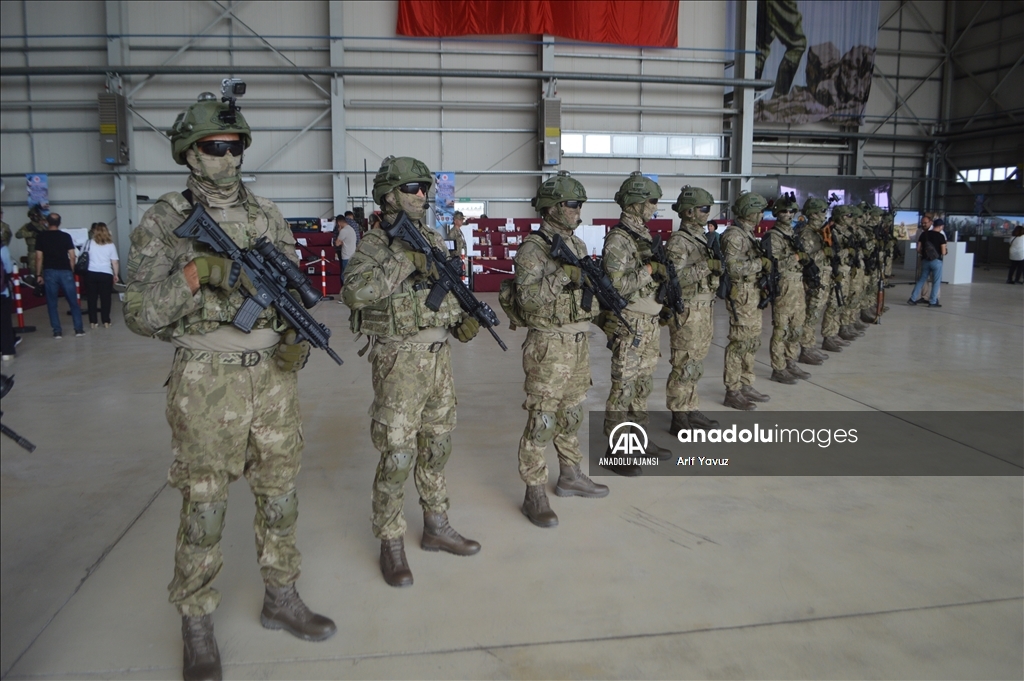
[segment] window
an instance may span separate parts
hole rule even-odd
[[[583,154],[583,135],[579,134],[563,134],[561,138],[561,146],[563,153],[570,154]]]
[[[621,155],[623,156],[636,155],[638,146],[637,140],[637,136],[614,136],[612,139],[612,154],[617,156]]]
[[[585,135],[585,153],[589,155],[607,155],[611,153],[611,135],[595,134],[597,135]]]
[[[966,182],[970,183],[991,182],[999,182],[1012,179],[1017,176],[1017,167],[1013,166],[1007,167],[985,168],[965,170],[960,170],[954,182],[961,183]]]
[[[724,145],[721,137],[711,136],[691,136],[660,134],[626,134],[575,132],[562,134],[561,141],[562,153],[567,156],[595,156],[637,158],[658,158],[673,159],[686,158],[719,159]]]
[[[967,170],[967,182],[974,183],[979,181],[979,170],[977,169]]]

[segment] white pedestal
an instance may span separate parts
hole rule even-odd
[[[943,261],[943,283],[954,284],[972,284],[974,254],[966,252],[967,242],[947,242],[947,253]]]

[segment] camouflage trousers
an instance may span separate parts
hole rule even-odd
[[[845,296],[844,305],[840,315],[840,324],[844,326],[853,324],[858,321],[864,298],[864,284],[865,280],[863,268],[851,268],[849,276],[844,283],[844,290]]]
[[[451,434],[456,424],[456,399],[449,344],[445,341],[431,344],[407,342],[376,342],[371,354],[374,400],[370,409],[372,443],[381,455],[373,482],[372,497],[372,526],[374,535],[382,540],[404,537],[406,525],[403,513],[405,485],[410,472],[414,470],[414,480],[424,511],[442,513],[448,510],[449,502],[443,469],[451,453]]]
[[[726,347],[723,378],[727,390],[738,391],[744,385],[753,385],[755,377],[753,368],[756,353],[761,344],[762,312],[757,307],[760,298],[760,294],[754,282],[734,282],[728,305],[731,309],[730,320],[729,343]]]
[[[772,316],[773,330],[770,342],[770,358],[773,369],[781,370],[786,368],[787,360],[795,361],[800,353],[800,344],[805,318],[805,292],[802,278],[798,275],[787,275],[780,278],[778,295],[773,304]]]
[[[839,306],[835,290],[830,290],[823,315],[822,324],[822,334],[824,338],[834,337],[838,335],[840,326],[842,322],[842,314],[848,299],[849,269],[846,265],[841,265],[839,271],[841,278],[839,282],[843,298],[843,306]]]
[[[611,387],[605,408],[604,435],[610,435],[615,426],[624,421],[630,420],[644,427],[649,421],[647,406],[648,398],[653,388],[653,374],[660,356],[660,328],[657,316],[636,313],[629,310],[623,310],[623,316],[636,333],[631,336],[624,325],[620,324],[612,344]]]
[[[545,459],[545,451],[549,443],[553,443],[560,463],[569,466],[579,464],[582,459],[578,433],[583,414],[582,402],[591,383],[589,340],[585,331],[573,334],[530,329],[523,345],[523,362],[526,398],[523,407],[530,413],[518,449],[519,472],[522,479],[528,486],[546,484],[548,480],[548,470]]]
[[[697,409],[699,405],[697,385],[704,372],[704,360],[708,353],[713,336],[713,301],[690,301],[683,315],[675,315],[668,325],[670,334],[670,362],[672,369],[667,380],[666,389],[666,398],[667,408],[673,412],[689,412]]]
[[[295,545],[295,522],[298,514],[295,480],[299,471],[303,442],[295,373],[281,372],[270,358],[273,350],[263,352],[256,366],[210,362],[225,355],[196,352],[197,358],[188,358],[189,351],[177,350],[168,384],[166,416],[171,430],[174,459],[168,474],[169,484],[181,492],[183,501],[176,544],[174,577],[168,587],[170,601],[183,615],[200,616],[214,612],[221,596],[211,585],[222,568],[223,558],[219,543],[227,504],[229,483],[244,475],[257,501],[254,528],[258,562],[265,584],[283,587],[296,581],[300,573],[300,555]]]
[[[821,286],[816,289],[807,289],[805,295],[805,318],[800,340],[800,344],[804,347],[812,347],[816,344],[818,323],[819,319],[821,319],[830,299],[835,297],[832,287],[831,267],[826,265],[820,268],[820,276]],[[837,327],[835,333],[839,333]]]

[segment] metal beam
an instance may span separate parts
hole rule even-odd
[[[135,224],[138,213],[136,194],[135,162],[136,152],[133,126],[129,123],[126,133],[129,157],[127,166],[118,166],[113,177],[114,190],[115,217],[112,232],[119,251],[126,259],[130,246],[130,233]],[[107,42],[107,58],[108,68],[115,68],[131,64],[129,42],[119,37],[127,31],[129,24],[129,2],[125,0],[104,0],[106,32],[110,37]],[[109,91],[124,95],[130,83],[115,75],[108,75],[107,85]]]
[[[994,96],[997,91],[999,90],[1009,77],[1024,61],[1024,53],[1022,53],[1015,63],[994,88],[989,93],[969,119],[964,125],[962,129],[963,130],[970,126],[990,99],[1012,120],[1016,121],[1016,119],[998,103]]]
[[[331,79],[331,128],[332,168],[344,168],[347,162],[346,117],[344,93],[344,79],[335,75]],[[344,214],[349,200],[348,194],[347,178],[339,173],[332,173],[332,190],[334,215]],[[329,0],[329,31],[332,36],[344,35],[343,7],[345,3],[341,0]],[[332,39],[330,45],[330,66],[344,66],[344,46],[342,41]]]
[[[731,171],[741,177],[730,183],[730,195],[727,199],[734,200],[743,191],[750,191],[753,174],[754,93],[752,89],[746,88],[741,91],[733,93],[733,102],[740,114],[733,119],[732,128],[731,151],[732,158]],[[736,54],[734,70],[738,80],[745,81],[755,73],[755,63],[757,24],[757,0],[739,0],[736,4],[737,15],[735,45],[743,51]]]

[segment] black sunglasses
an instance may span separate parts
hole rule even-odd
[[[197,146],[201,152],[207,155],[217,157],[223,157],[229,152],[236,157],[240,157],[244,150],[244,145],[242,141],[238,140],[229,141],[225,140],[212,140],[208,141],[200,141]]]
[[[584,202],[582,201],[570,200],[572,201],[566,201],[562,202],[562,205],[568,208],[573,209],[577,209],[581,208]]]
[[[412,182],[399,185],[398,189],[403,193],[408,194],[416,194],[421,191],[425,195],[427,194],[430,188],[431,184],[426,182]]]
[[[712,206],[709,205],[705,206],[701,206],[697,208],[698,211],[705,214],[709,214],[711,211],[711,207]]]
[[[648,204],[657,205],[659,201],[657,198],[647,199]]]
[[[795,213],[795,210],[789,209],[780,209],[775,211],[776,214],[791,214]]]

